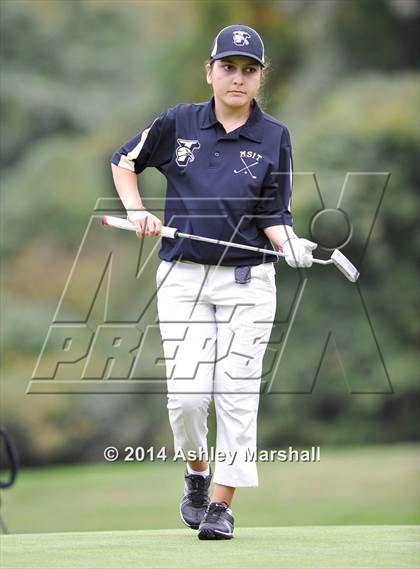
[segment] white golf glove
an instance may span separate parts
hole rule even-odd
[[[306,268],[312,266],[313,260],[312,251],[317,248],[317,244],[304,238],[293,237],[287,240],[282,246],[282,251],[285,255],[285,259],[288,265],[294,268]]]

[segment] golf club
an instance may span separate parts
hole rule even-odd
[[[277,251],[245,245],[179,232],[178,229],[165,226],[162,226],[160,236],[173,239],[180,238],[185,238],[220,245],[257,252],[264,254],[271,254],[281,258],[286,256],[282,253]],[[360,274],[354,265],[336,248],[329,259],[325,260],[314,258],[313,263],[324,265],[334,264],[344,275],[350,281],[354,283],[356,282]],[[135,231],[135,227],[129,220],[111,216],[102,216],[102,225],[108,226],[131,231]]]

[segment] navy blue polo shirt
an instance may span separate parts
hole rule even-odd
[[[208,102],[196,104],[181,104],[162,113],[144,130],[140,132],[115,152],[111,163],[139,174],[147,167],[155,167],[166,177],[167,187],[163,225],[177,228],[182,232],[269,249],[274,249],[262,229],[275,225],[293,225],[290,207],[292,184],[292,154],[289,132],[285,126],[261,110],[255,100],[249,118],[245,124],[228,134],[214,114],[214,98]],[[233,266],[242,265],[255,265],[273,260],[273,256],[180,238],[176,239],[163,238],[158,257],[166,261],[186,260],[204,264]]]

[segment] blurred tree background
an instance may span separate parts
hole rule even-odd
[[[289,127],[295,152],[294,215],[297,232],[309,237],[315,233],[312,217],[321,207],[317,183],[326,208],[335,208],[347,173],[359,173],[347,179],[344,205],[355,229],[343,252],[361,266],[359,287],[353,286],[331,268],[312,268],[297,319],[270,393],[262,395],[259,419],[259,447],[266,448],[287,445],[377,443],[417,440],[416,418],[419,401],[418,365],[414,354],[418,341],[418,266],[416,262],[419,240],[419,2],[412,0],[169,1],[49,0],[0,1],[1,44],[1,154],[2,354],[1,420],[15,437],[24,465],[101,460],[104,445],[173,445],[164,394],[30,394],[26,391],[87,227],[99,201],[118,211],[109,165],[111,153],[162,111],[181,102],[205,101],[210,97],[203,66],[217,30],[238,21],[256,28],[264,39],[271,64],[262,98],[262,107]],[[141,332],[156,321],[155,270],[149,270],[134,279],[140,244],[131,235],[100,229],[96,221],[80,257],[74,282],[60,307],[60,320],[84,323],[88,291],[97,287],[108,249],[116,251],[112,279],[112,321],[134,321],[147,301],[153,299],[137,326]],[[303,285],[296,273],[281,265],[277,268],[278,310],[272,341],[280,342],[290,318],[292,301]],[[165,179],[149,169],[139,179],[146,204],[162,204]],[[158,266],[156,242],[147,241],[141,250],[142,260],[151,252],[150,269]],[[343,221],[316,226],[316,237],[342,231]],[[106,321],[99,300],[90,327]],[[153,357],[146,354],[142,372],[153,375]],[[67,367],[67,379],[78,379],[81,367]],[[333,336],[320,363],[320,357],[331,329]],[[58,357],[53,348],[43,356],[52,362]],[[158,336],[151,352],[161,354]],[[101,361],[100,344],[93,358]],[[318,254],[328,253],[327,241]],[[270,368],[270,352],[265,367]]]

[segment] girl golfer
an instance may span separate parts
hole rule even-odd
[[[158,293],[158,313],[166,364],[169,420],[174,434],[175,452],[181,451],[188,458],[180,514],[185,524],[198,531],[199,539],[230,539],[233,535],[232,499],[236,488],[259,486],[255,460],[257,417],[263,358],[270,335],[276,307],[276,289],[272,256],[185,239],[163,239],[159,255],[161,260],[156,277]],[[292,267],[310,267],[315,244],[294,234],[290,209],[292,178],[292,158],[289,132],[285,126],[261,110],[256,101],[264,68],[264,45],[258,33],[245,25],[232,25],[221,30],[214,39],[205,77],[213,92],[212,100],[197,104],[181,104],[162,113],[146,128],[114,153],[112,163],[115,186],[139,237],[160,235],[161,220],[143,208],[137,185],[137,175],[147,167],[156,167],[167,179],[164,225],[178,228],[182,232],[269,249],[281,247]],[[213,492],[210,500],[209,489],[212,475],[207,444],[207,415],[212,396],[215,404],[217,427]]]

